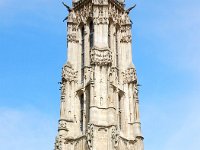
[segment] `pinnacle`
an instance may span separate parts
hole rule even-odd
[[[130,63],[128,68],[135,68],[135,66],[132,62],[131,65]]]
[[[72,67],[72,64],[68,61],[66,64],[66,66],[71,67]]]

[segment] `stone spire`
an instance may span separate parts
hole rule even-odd
[[[66,18],[67,24],[67,34],[68,55],[67,62],[63,67],[62,71],[61,88],[60,117],[58,131],[55,144],[55,150],[139,150],[143,150],[143,139],[141,129],[139,110],[138,81],[135,67],[132,62],[132,37],[131,32],[132,24],[127,12],[124,8],[124,0],[118,0],[118,2],[114,0],[73,0],[73,8],[69,8],[66,4],[64,5],[69,10],[69,14]]]

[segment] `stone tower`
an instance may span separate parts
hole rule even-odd
[[[61,92],[61,101],[59,126],[55,144],[55,150],[143,150],[143,138],[141,133],[141,129],[139,113],[138,84],[135,67],[132,63],[131,24],[128,14],[130,10],[125,10],[124,5],[124,0],[73,0],[72,8],[67,7],[69,11],[67,19],[67,29],[68,61],[63,67],[62,71]]]

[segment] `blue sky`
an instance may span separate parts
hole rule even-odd
[[[152,1],[137,0],[133,1],[127,1],[127,7],[132,3],[137,3],[137,7],[132,11],[130,15],[133,22],[133,61],[137,69],[139,81],[142,86],[140,89],[140,104],[142,128],[145,139],[144,141],[146,150],[199,150],[200,144],[200,67],[200,1],[196,0],[182,0]],[[59,107],[60,95],[59,86],[56,82],[60,81],[62,65],[66,62],[66,25],[62,21],[65,17],[67,13],[66,9],[61,5],[61,1],[49,0],[36,0],[32,1],[18,0],[0,0],[0,109],[0,149],[9,150],[14,148],[16,150],[48,150],[53,149],[54,138],[57,132],[57,121],[59,118]]]

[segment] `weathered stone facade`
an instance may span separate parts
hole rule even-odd
[[[68,61],[64,66],[62,71],[61,94],[60,118],[59,122],[58,133],[55,144],[55,150],[143,150],[143,138],[141,132],[140,120],[139,113],[138,84],[135,67],[132,63],[132,50],[131,21],[127,12],[124,8],[124,0],[74,0],[67,19],[67,26],[68,34],[67,38],[68,52]]]

